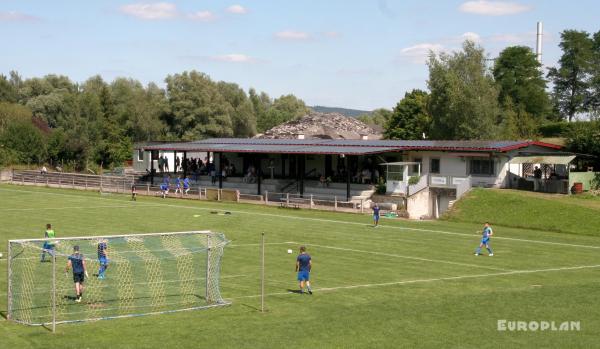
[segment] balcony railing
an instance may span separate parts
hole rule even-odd
[[[470,177],[462,176],[450,176],[435,174],[429,174],[429,187],[450,188],[455,188],[467,179],[468,181]]]

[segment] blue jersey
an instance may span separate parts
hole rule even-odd
[[[99,244],[98,242],[97,249],[98,257],[99,259],[107,257],[106,256],[108,247],[106,242],[100,242]]]
[[[373,215],[375,216],[379,216],[380,209],[377,205],[377,207],[373,207]]]
[[[67,258],[71,261],[71,264],[73,269],[73,273],[84,273],[84,269],[83,262],[84,258],[82,254],[78,253],[76,253],[72,255]]]
[[[189,188],[189,179],[187,178],[185,178],[183,182],[184,189],[185,187],[186,189]]]
[[[485,227],[483,230],[482,234],[482,238],[485,239],[489,239],[490,235],[492,235],[493,231],[492,231],[491,227]]]
[[[310,271],[310,263],[311,259],[310,255],[306,254],[301,254],[297,257],[297,261],[299,265],[299,271]]]

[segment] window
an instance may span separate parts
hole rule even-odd
[[[430,173],[440,174],[440,159],[436,158],[432,158],[430,161]]]
[[[420,169],[420,165],[415,164],[414,166],[413,164],[412,172],[416,174],[417,173],[419,173]],[[413,161],[414,162],[422,163],[422,159],[420,158],[414,158]]]
[[[138,157],[137,155],[138,161],[143,161],[144,159],[144,150],[142,149],[138,149]]]
[[[470,159],[469,174],[474,175],[479,175],[490,176],[495,174],[494,167],[494,161],[491,159]]]

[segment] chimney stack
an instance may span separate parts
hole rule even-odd
[[[536,58],[537,60],[541,65],[542,61],[542,45],[543,31],[543,27],[542,22],[537,22],[537,30],[536,51]]]

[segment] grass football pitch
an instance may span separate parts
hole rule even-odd
[[[5,316],[7,307],[6,244],[9,239],[42,238],[45,224],[52,223],[58,237],[199,230],[223,232],[231,242],[224,253],[221,284],[222,295],[232,305],[211,309],[132,318],[58,325],[56,335],[41,327],[24,326],[0,318],[0,348],[282,348],[299,346],[314,348],[594,348],[600,343],[600,237],[494,226],[494,257],[472,255],[479,239],[480,224],[442,221],[418,222],[382,218],[380,228],[372,228],[369,215],[285,209],[255,205],[140,197],[132,203],[127,196],[54,189],[0,185],[0,250],[5,255],[0,261],[0,313]],[[312,281],[314,296],[289,292],[297,288],[294,270],[295,259],[299,245],[305,245],[313,259]],[[555,322],[557,326],[566,321],[578,321],[581,329],[570,331],[498,331],[498,320]],[[260,313],[260,259],[259,246],[261,231],[266,235],[266,313]],[[215,211],[231,211],[231,215],[210,214]]]

